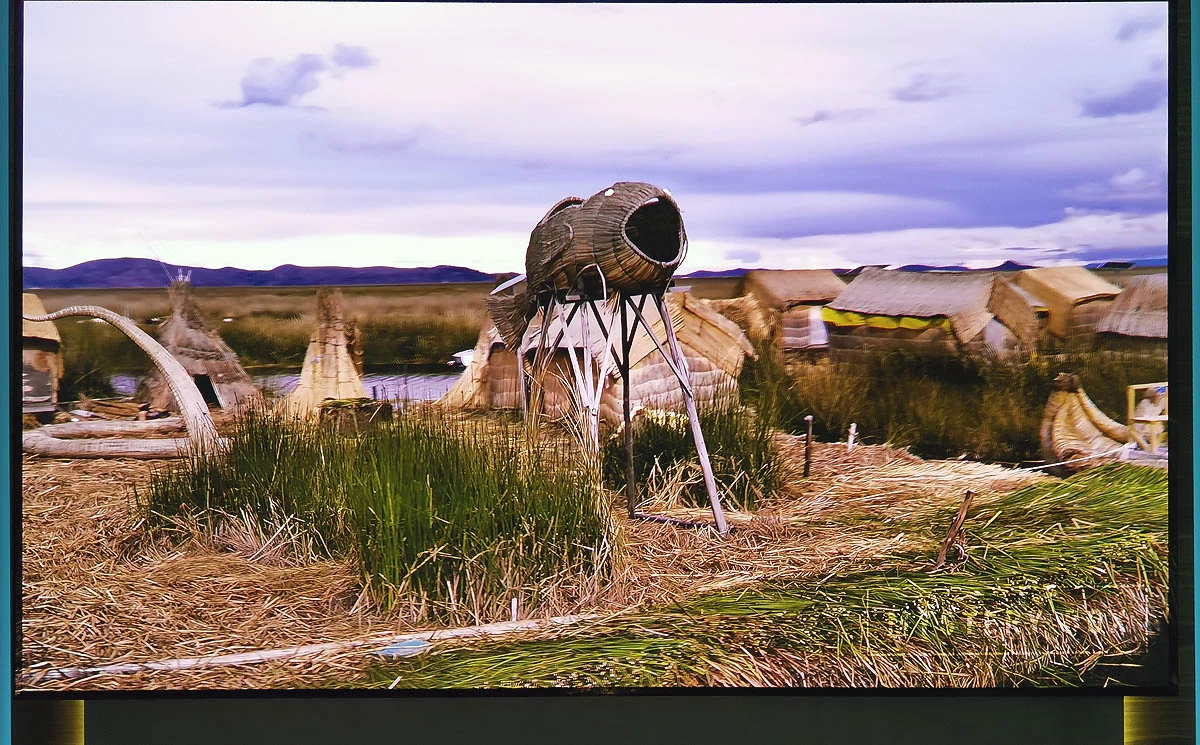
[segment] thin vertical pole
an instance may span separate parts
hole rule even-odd
[[[527,380],[524,356],[524,350],[519,342],[516,352],[516,357],[519,385],[519,396],[521,415],[523,421],[528,421],[528,401]]]
[[[621,294],[620,299],[621,343],[621,356],[617,367],[622,378],[623,392],[623,410],[626,459],[626,494],[629,517],[634,518],[637,493],[635,479],[635,469],[631,415],[631,396],[629,356],[631,345],[628,332],[627,298]]]
[[[694,396],[687,378],[689,374],[687,363],[675,333],[672,320],[664,296],[656,295],[655,300],[664,323],[669,346],[675,358],[678,373],[682,376],[680,380],[681,388],[684,397],[692,433],[703,474],[706,487],[719,533],[724,537],[729,533],[723,509],[720,504],[719,498],[708,452],[704,441]]]
[[[582,317],[582,338],[583,350],[581,361],[584,365],[583,378],[583,389],[580,393],[580,397],[585,401],[588,431],[591,439],[591,445],[598,454],[599,449],[598,428],[598,401],[593,399],[592,395],[593,385],[593,356],[590,344],[590,331],[591,320],[585,311]],[[590,304],[594,302],[589,299],[583,302]]]
[[[813,416],[808,414],[805,418],[807,425],[805,452],[805,459],[803,473],[803,478],[808,478],[810,473],[811,451],[813,432]]]

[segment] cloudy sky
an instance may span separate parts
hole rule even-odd
[[[456,264],[488,271],[521,270],[529,231],[550,205],[566,195],[588,196],[619,180],[645,180],[670,189],[681,205],[691,243],[684,271],[752,266],[797,268],[916,262],[991,264],[1007,259],[1044,263],[1163,257],[1167,251],[1167,3],[799,5],[575,5],[27,2],[24,6],[24,258],[26,266],[61,267],[103,257],[158,257],[169,263],[263,269],[279,265],[410,266]]]

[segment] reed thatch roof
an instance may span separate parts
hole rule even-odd
[[[1166,339],[1168,335],[1168,279],[1165,273],[1136,276],[1130,279],[1124,291],[1118,296],[1097,326],[1097,333],[1111,333],[1125,336],[1158,339]]]
[[[956,337],[964,344],[982,331],[993,317],[989,305],[997,275],[990,272],[911,272],[866,268],[837,298],[828,304],[828,308],[868,315],[927,318],[942,317],[949,318]]]
[[[1072,320],[1072,311],[1079,304],[1096,300],[1110,300],[1120,294],[1121,289],[1107,282],[1083,267],[1077,266],[1061,266],[1057,267],[1043,267],[1020,271],[1015,278],[1016,284],[1038,299],[1049,312],[1049,331],[1060,336],[1068,336],[1077,325]]]
[[[785,311],[797,305],[824,304],[838,297],[847,286],[831,269],[814,270],[754,270],[747,273],[740,284],[740,295],[753,294],[765,305],[776,310]]]
[[[308,416],[316,413],[326,399],[342,400],[367,397],[351,351],[342,309],[342,295],[339,289],[319,288],[317,294],[317,324],[311,337],[297,386],[287,397],[289,409],[302,416]]]
[[[54,323],[50,321],[39,322],[22,320],[22,336],[26,339],[38,339],[61,343],[61,338]],[[22,293],[22,315],[27,316],[41,316],[46,315],[45,307],[38,296],[32,293]]]
[[[186,280],[173,281],[168,290],[172,308],[171,314],[159,328],[159,342],[183,367],[191,377],[206,376],[218,400],[208,402],[223,408],[235,408],[260,400],[261,396],[250,377],[239,363],[236,354],[205,321],[194,298],[192,285]],[[161,410],[176,409],[176,403],[164,376],[156,369],[148,378],[141,398],[148,399],[152,408]]]
[[[1098,298],[1115,297],[1121,293],[1120,288],[1104,280],[1084,267],[1078,266],[1055,266],[1024,270],[1016,274],[1016,283],[1043,301],[1051,304],[1058,300],[1065,300],[1073,304]]]

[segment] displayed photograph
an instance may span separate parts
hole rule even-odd
[[[24,2],[20,71],[21,428],[16,692],[332,690],[336,691],[756,689],[826,690],[1079,689],[1162,692],[1174,685],[1174,610],[1170,605],[1168,303],[1168,3],[749,4],[173,2]]]

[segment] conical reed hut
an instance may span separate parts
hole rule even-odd
[[[172,306],[171,315],[160,325],[159,342],[187,371],[209,407],[236,410],[261,401],[261,395],[248,374],[239,363],[235,353],[205,321],[195,301],[191,281],[180,279],[172,282],[168,290]],[[155,410],[177,410],[178,406],[161,371],[155,370],[145,381],[139,397]]]
[[[351,349],[351,341],[347,336],[347,324],[343,315],[341,290],[320,287],[317,292],[317,320],[306,354],[298,385],[286,398],[289,409],[300,416],[315,415],[326,400],[362,399],[367,397]]]

